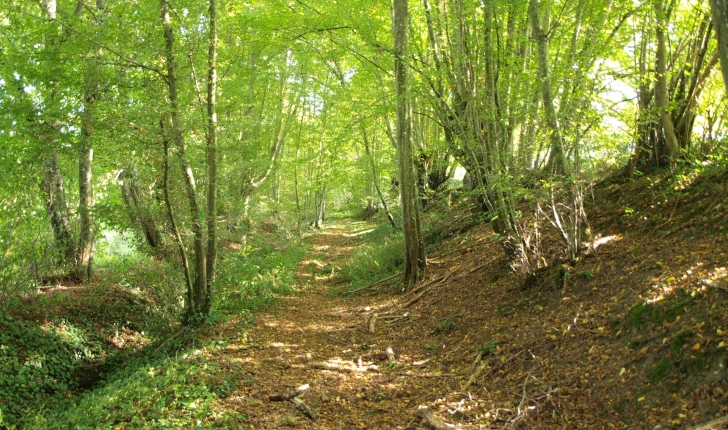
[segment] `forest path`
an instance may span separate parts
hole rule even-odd
[[[407,428],[415,421],[412,412],[416,407],[415,391],[424,396],[430,391],[421,387],[418,391],[410,386],[411,378],[403,373],[403,364],[390,362],[386,353],[388,347],[393,346],[398,358],[410,356],[410,352],[401,350],[368,330],[366,316],[372,308],[391,305],[392,298],[376,298],[364,296],[348,297],[330,294],[338,282],[336,274],[358,245],[357,237],[369,231],[370,224],[338,218],[321,230],[306,238],[312,248],[299,266],[297,276],[299,294],[279,298],[275,308],[261,312],[247,335],[247,340],[237,349],[227,348],[228,363],[241,377],[240,386],[228,399],[228,406],[247,416],[246,422],[257,429],[286,427],[325,429],[378,428]],[[310,387],[299,397],[315,414],[315,421],[289,401],[271,401],[269,396],[290,393],[305,384]]]

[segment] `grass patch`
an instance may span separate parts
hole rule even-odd
[[[295,279],[294,275],[298,265],[306,253],[306,249],[300,242],[288,241],[279,241],[280,245],[276,245],[266,242],[253,243],[243,250],[226,252],[220,259],[216,281],[217,290],[213,294],[213,311],[228,316],[248,313],[272,302],[275,294],[290,294],[294,292],[293,284]]]
[[[399,272],[404,261],[403,254],[403,236],[401,232],[394,233],[389,224],[381,224],[373,230],[360,236],[360,244],[348,262],[343,267],[340,274],[342,280],[349,284],[349,288],[354,289],[368,284],[377,280],[389,277]]]
[[[650,377],[653,382],[658,382],[662,381],[669,372],[672,366],[669,360],[663,357],[661,360],[649,369],[648,373]]]
[[[657,324],[667,321],[674,321],[677,317],[685,314],[685,310],[691,299],[692,298],[683,292],[674,297],[659,304],[650,304],[643,302],[638,303],[631,308],[627,313],[625,317],[624,324],[627,329],[638,329],[648,323]]]

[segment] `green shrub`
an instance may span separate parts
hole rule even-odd
[[[347,263],[342,269],[341,274],[342,279],[349,284],[352,289],[395,274],[399,271],[403,262],[403,236],[401,232],[393,233],[390,224],[382,224],[370,232],[361,236],[362,243],[356,250]]]
[[[246,249],[236,252],[227,252],[222,255],[217,269],[216,288],[213,294],[214,311],[227,315],[234,315],[249,312],[271,302],[276,294],[291,294],[294,290],[295,272],[306,250],[300,243],[289,241],[278,247],[267,243],[251,244]]]

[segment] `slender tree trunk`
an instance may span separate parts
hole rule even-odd
[[[90,280],[92,276],[93,264],[93,254],[95,242],[93,179],[93,150],[95,121],[94,114],[96,102],[100,96],[99,90],[100,84],[99,80],[100,52],[92,55],[86,70],[84,100],[81,129],[82,143],[79,155],[79,236],[76,252],[76,273],[79,280]],[[105,7],[104,0],[96,0],[96,36],[100,35],[104,21]],[[77,9],[79,15],[81,10]]]
[[[45,203],[48,216],[54,236],[54,240],[59,252],[60,257],[63,263],[73,262],[74,256],[73,235],[71,229],[64,189],[63,180],[60,169],[60,159],[58,153],[54,151],[45,162],[41,185],[42,188],[45,193]]]
[[[186,195],[188,201],[194,240],[195,264],[195,279],[192,285],[192,303],[188,307],[187,322],[198,322],[198,318],[204,318],[209,308],[207,289],[205,240],[202,216],[196,193],[196,185],[192,169],[186,155],[186,150],[179,113],[178,83],[175,58],[173,29],[170,21],[168,0],[161,0],[161,11],[166,49],[167,80],[169,93],[172,141],[176,148],[179,161],[185,183]]]
[[[122,199],[129,212],[132,221],[139,224],[143,232],[148,245],[154,249],[162,245],[162,237],[154,219],[151,214],[149,209],[146,204],[139,183],[137,169],[134,164],[123,169],[119,175],[120,184]]]
[[[679,154],[679,147],[669,106],[669,96],[667,84],[667,65],[666,32],[667,21],[663,7],[662,0],[655,0],[654,4],[656,20],[656,25],[655,29],[657,42],[656,52],[655,87],[655,96],[656,106],[659,111],[664,136],[666,153],[669,162],[675,161]]]
[[[397,225],[390,211],[380,187],[378,181],[378,177],[376,169],[376,164],[371,150],[370,149],[369,140],[365,130],[362,125],[362,137],[364,141],[365,149],[368,158],[370,162],[371,170],[372,175],[371,176],[373,184],[384,209],[387,217],[394,231],[397,231],[398,229]]]
[[[713,23],[716,33],[716,37],[718,41],[718,48],[724,85],[727,93],[728,93],[728,3],[724,0],[710,0],[710,4],[712,13]]]
[[[404,287],[408,288],[416,284],[423,274],[426,267],[424,244],[420,229],[418,202],[412,143],[409,98],[408,57],[408,33],[409,21],[408,0],[394,0],[393,22],[395,65],[396,110],[396,135],[400,191],[402,199],[403,230],[404,236],[404,260],[403,281]]]
[[[49,149],[42,167],[41,188],[44,193],[44,197],[47,214],[54,237],[54,242],[58,252],[58,257],[61,264],[73,264],[75,256],[75,250],[73,236],[65,194],[64,183],[61,172],[60,159],[58,151],[58,146],[60,123],[47,112],[56,104],[55,100],[57,83],[52,78],[47,84],[47,94],[43,103],[45,107],[41,117],[41,132],[44,136],[44,140]],[[45,66],[50,70],[57,66],[60,38],[57,33],[50,32],[45,35],[44,48],[47,59]],[[48,0],[40,4],[42,16],[47,19],[53,21],[57,16],[57,5],[55,0]]]
[[[164,162],[163,185],[166,209],[174,237],[179,251],[186,284],[186,307],[188,315],[194,313],[193,300],[193,286],[188,257],[176,220],[176,218],[170,196],[169,178],[170,164],[169,158],[170,146],[164,125],[166,121],[164,119],[160,121],[160,127],[164,150]]]
[[[207,257],[206,261],[207,289],[207,297],[203,311],[204,315],[209,313],[211,304],[210,295],[214,288],[216,263],[217,258],[217,135],[216,93],[217,89],[217,70],[216,66],[217,56],[217,11],[216,0],[210,0],[209,7],[209,19],[210,23],[209,34],[207,99],[208,128],[207,141],[208,184],[207,193]]]
[[[92,89],[87,89],[82,120],[81,134],[83,142],[79,155],[79,238],[76,253],[76,275],[79,280],[90,280],[92,275],[92,265],[95,234],[93,208],[94,203],[93,194],[92,168],[93,164],[93,109],[92,104],[95,97]]]
[[[554,103],[551,87],[551,78],[548,65],[549,61],[549,43],[548,36],[543,29],[540,21],[539,0],[530,0],[529,5],[529,13],[533,34],[537,42],[538,60],[538,75],[541,82],[541,89],[546,122],[550,130],[550,155],[548,165],[552,168],[555,173],[566,176],[570,175],[570,168],[567,157],[564,150],[563,141]]]

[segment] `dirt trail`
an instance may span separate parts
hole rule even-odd
[[[276,308],[258,315],[254,327],[247,333],[247,342],[229,356],[231,366],[238,366],[249,376],[229,400],[230,406],[247,415],[249,424],[262,429],[286,427],[328,429],[369,428],[405,428],[413,419],[414,397],[406,376],[401,376],[401,365],[388,362],[385,344],[378,341],[377,335],[369,332],[365,315],[375,299],[368,297],[347,298],[340,296],[332,296],[330,292],[337,281],[336,271],[351,254],[356,245],[356,234],[366,231],[367,225],[343,220],[341,225],[330,225],[308,238],[312,249],[298,268],[299,294],[281,298]],[[309,418],[290,401],[270,401],[268,396],[288,393],[305,384],[310,385],[300,399],[316,413],[316,420]],[[407,352],[394,350],[399,358]]]

